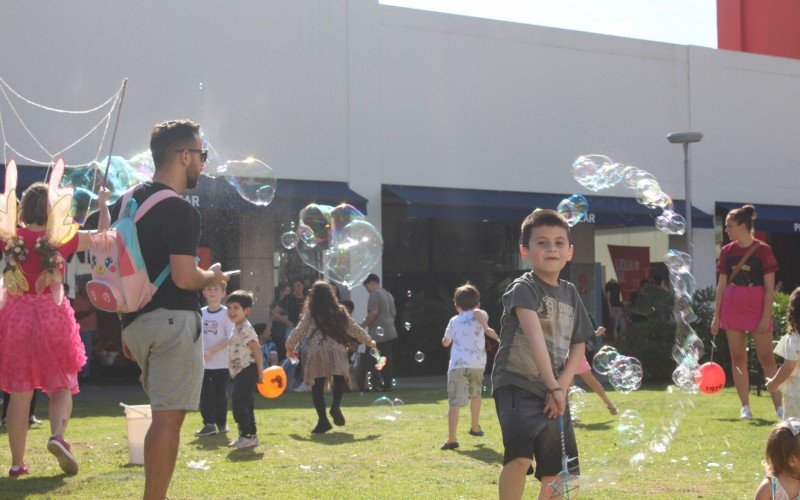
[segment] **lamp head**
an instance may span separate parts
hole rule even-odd
[[[674,132],[667,135],[667,138],[670,143],[675,143],[679,144],[699,142],[702,140],[703,136],[702,132]]]

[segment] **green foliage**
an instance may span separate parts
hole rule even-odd
[[[788,331],[787,311],[790,299],[790,295],[785,293],[777,292],[774,297],[772,310],[774,318],[774,329],[773,333],[775,338],[779,338]]]

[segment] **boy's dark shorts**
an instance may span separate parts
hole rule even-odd
[[[524,389],[514,386],[504,386],[494,391],[496,409],[503,437],[504,451],[503,465],[517,458],[533,458],[536,464],[535,477],[540,480],[546,476],[556,476],[562,469],[561,459],[562,455],[561,436],[557,419],[552,419],[543,413],[544,407],[544,399]],[[568,411],[563,416],[565,424],[565,441],[567,457],[571,459],[568,463],[570,473],[579,475],[578,452],[571,420]],[[533,468],[529,468],[528,474],[534,473]]]

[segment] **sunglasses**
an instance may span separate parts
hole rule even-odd
[[[197,153],[200,155],[200,159],[202,163],[206,163],[208,156],[208,151],[207,149],[185,148],[183,149],[174,151],[180,153],[186,151]]]

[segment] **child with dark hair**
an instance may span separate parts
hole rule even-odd
[[[333,402],[330,408],[330,415],[337,426],[345,425],[345,420],[340,407],[345,384],[349,378],[349,365],[347,359],[347,346],[354,339],[373,348],[376,344],[362,328],[357,325],[347,312],[344,306],[338,303],[332,286],[324,281],[316,281],[310,291],[297,326],[287,340],[287,355],[291,360],[294,356],[295,348],[302,341],[306,342],[303,377],[304,382],[311,386],[312,398],[318,417],[318,423],[311,433],[323,433],[333,428],[325,413],[326,407],[324,392],[325,386],[332,380]]]
[[[800,422],[796,419],[790,419],[786,421],[776,424],[768,438],[764,462],[766,477],[760,484],[755,495],[755,500],[786,500],[795,499],[800,496]]]
[[[535,457],[535,476],[542,484],[538,498],[552,498],[551,484],[562,468],[562,448],[569,457],[570,473],[579,474],[577,447],[566,401],[566,393],[584,355],[586,342],[594,333],[591,321],[574,285],[558,277],[573,255],[569,226],[563,216],[553,210],[537,209],[524,220],[521,228],[520,255],[532,265],[532,271],[524,274],[511,283],[503,296],[503,311],[500,346],[495,359],[492,375],[493,394],[504,443],[503,467],[498,482],[499,498],[521,498],[524,492],[526,474],[534,473],[532,464]],[[563,419],[563,433],[560,429],[558,418]]]
[[[800,367],[797,362],[800,358],[800,335],[798,328],[800,324],[800,286],[791,295],[787,310],[788,331],[780,340],[774,350],[774,354],[784,359],[783,363],[776,373],[774,377],[767,379],[766,389],[771,392],[780,391],[783,396],[783,419],[800,418]]]
[[[228,316],[235,326],[228,343],[228,363],[232,386],[232,406],[234,419],[238,424],[239,437],[228,446],[239,449],[254,447],[260,444],[256,434],[257,430],[254,414],[254,395],[257,383],[263,382],[263,365],[261,351],[258,337],[254,329],[246,318],[252,310],[253,300],[253,292],[238,290],[229,295],[227,299],[227,310]]]
[[[449,403],[448,418],[448,439],[441,447],[442,451],[459,448],[456,436],[460,407],[470,404],[471,424],[469,435],[482,437],[484,433],[479,423],[481,400],[481,394],[486,363],[485,336],[499,341],[496,332],[488,326],[488,314],[480,308],[480,293],[472,284],[465,284],[454,291],[454,303],[458,314],[452,317],[446,328],[442,343],[444,347],[452,346],[450,356],[447,385]]]

